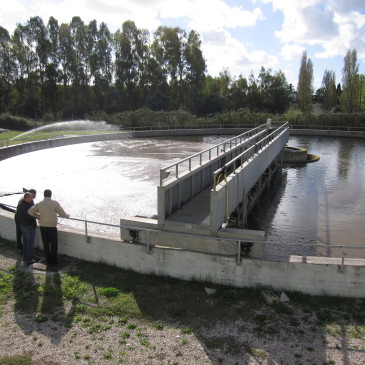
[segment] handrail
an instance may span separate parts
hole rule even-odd
[[[306,124],[300,125],[290,124],[289,128],[292,130],[297,130],[295,129],[304,130],[322,130],[341,131],[345,131],[350,132],[355,131],[353,132],[360,131],[364,131],[365,133],[365,126],[356,127],[350,126],[343,126],[337,125],[337,126],[317,125],[304,125]]]
[[[309,243],[281,243],[269,242],[261,240],[253,240],[249,241],[246,239],[241,241],[233,238],[224,238],[224,240],[228,241],[232,241],[232,243],[237,245],[237,254],[236,259],[237,263],[240,263],[242,254],[241,250],[242,248],[242,244],[251,243],[249,242],[257,243],[265,245],[268,244],[272,244],[292,246],[302,246],[306,248],[311,247],[332,249],[337,248],[342,248],[341,257],[329,257],[334,258],[341,259],[341,273],[345,265],[345,257],[348,253],[344,249],[365,249],[365,246],[332,245]],[[132,226],[128,225],[123,226],[104,223],[92,221],[87,221],[82,219],[74,218],[64,218],[79,221],[85,221],[85,235],[87,242],[89,237],[88,234],[87,223],[104,225],[109,226],[118,227],[121,231],[122,227],[128,229],[138,231],[146,231],[147,243],[146,241],[147,252],[150,252],[151,246],[148,237],[150,232],[160,232],[162,230],[143,227]],[[181,233],[180,231],[179,235],[184,236],[190,236],[193,234],[187,233]],[[219,241],[223,239],[222,237],[210,237]],[[207,236],[195,235],[194,237],[205,237]],[[309,255],[300,255],[306,257]]]
[[[242,167],[242,165],[250,159],[260,150],[271,142],[279,135],[289,128],[288,125],[288,121],[282,125],[266,136],[254,144],[237,156],[224,165],[223,167],[213,172],[213,188],[216,192],[216,187],[219,182],[218,181],[219,177],[223,172],[227,172],[231,166],[234,166],[234,170],[238,167]],[[239,166],[237,166],[237,161],[239,161]]]
[[[235,137],[228,139],[225,141],[197,153],[165,167],[160,169],[160,187],[163,183],[163,180],[167,178],[171,171],[167,171],[170,169],[175,169],[175,177],[176,179],[180,176],[179,165],[182,170],[184,162],[188,162],[188,171],[190,172],[192,168],[192,163],[194,158],[199,157],[199,166],[201,166],[203,162],[203,155],[208,153],[208,161],[211,161],[212,157],[212,152],[216,150],[214,157],[215,156],[219,156],[227,152],[227,145],[229,150],[230,150],[248,142],[246,141],[251,137],[261,133],[266,130],[266,124],[261,125],[261,126],[254,128]]]
[[[266,245],[268,244],[273,245],[298,246],[301,246],[305,248],[313,247],[318,248],[329,248],[333,249],[338,248],[342,248],[343,250],[341,253],[342,262],[344,259],[344,255],[346,255],[346,251],[343,249],[365,249],[365,246],[341,245],[331,245],[312,243],[298,243],[276,242],[260,240],[252,240],[250,241],[246,239],[244,241],[240,241],[232,238],[211,237],[220,241],[223,239],[227,241],[232,241],[238,245],[237,257],[237,261],[239,261],[241,256],[241,246],[242,242],[249,243],[251,242]],[[162,230],[143,227],[139,227],[126,225],[114,224],[83,219],[77,218],[69,217],[60,219],[64,219],[82,222],[84,223],[84,233],[87,240],[88,240],[89,236],[88,224],[94,224],[106,226],[119,228],[120,229],[125,228],[138,231],[155,232],[160,232]],[[180,235],[187,236],[192,236],[188,233],[179,233]],[[17,207],[7,204],[2,204],[11,208],[15,208]],[[150,245],[147,241],[147,246],[149,250]],[[308,256],[307,254],[302,256]],[[338,257],[332,257],[335,258],[340,258]]]

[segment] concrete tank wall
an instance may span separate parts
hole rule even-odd
[[[299,262],[273,262],[251,259],[244,259],[238,263],[236,258],[196,252],[181,249],[154,247],[149,251],[145,245],[120,241],[117,237],[104,236],[99,234],[91,234],[88,241],[80,231],[63,226],[59,229],[59,253],[92,262],[101,262],[121,268],[141,273],[172,277],[185,280],[196,280],[209,283],[238,287],[249,287],[264,286],[280,291],[297,291],[314,295],[326,295],[361,298],[365,296],[365,264],[354,266],[346,264],[343,271],[337,264],[314,264]],[[0,212],[0,237],[15,242],[15,225],[12,213]],[[40,240],[38,228],[36,242],[39,246]]]

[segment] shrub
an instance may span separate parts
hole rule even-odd
[[[32,129],[35,123],[28,119],[18,116],[14,116],[10,114],[6,113],[2,113],[4,114],[0,114],[0,128],[12,130],[20,130],[18,131],[28,130]]]
[[[117,288],[113,287],[108,287],[100,289],[100,293],[101,295],[106,297],[109,298],[115,297],[119,295],[119,290]]]

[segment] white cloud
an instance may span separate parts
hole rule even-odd
[[[286,60],[295,60],[301,57],[305,49],[306,48],[297,44],[285,44],[282,48],[280,55]]]
[[[249,26],[253,26],[260,20],[265,19],[262,12],[258,7],[251,11],[246,10],[241,7],[230,7],[224,0],[210,0],[208,4],[206,0],[182,0],[178,1],[172,0],[166,0],[161,2],[160,13],[161,17],[170,18],[179,18],[183,17],[187,19],[188,26],[192,29],[201,30],[207,30],[221,28],[235,28]]]
[[[158,17],[158,6],[161,1],[148,2],[148,6],[144,6],[143,2],[134,0],[124,0],[120,1],[116,0],[60,0],[56,1],[40,0],[29,0],[26,7],[24,1],[11,0],[7,8],[3,8],[0,17],[2,26],[9,30],[10,33],[14,30],[16,23],[24,24],[33,16],[40,16],[46,25],[50,16],[53,16],[60,23],[69,23],[74,16],[78,16],[86,23],[95,19],[98,23],[105,22],[113,33],[127,20],[133,20],[139,28],[146,28],[152,31],[156,30],[161,23]]]
[[[340,55],[344,55],[349,48],[357,48],[359,55],[365,55],[365,45],[363,39],[365,23],[365,14],[361,13],[365,10],[365,2],[361,0],[299,0],[289,2],[285,0],[260,0],[265,4],[271,3],[275,11],[281,11],[284,17],[284,21],[281,29],[274,34],[284,43],[293,43],[304,47],[316,45],[321,46],[323,50],[315,54],[315,57],[322,58],[326,58]]]
[[[210,32],[203,32],[202,37],[204,40],[202,47],[203,53],[209,65],[209,75],[216,76],[224,69],[228,69],[232,75],[237,75],[241,74],[248,75],[251,70],[258,71],[263,66],[269,68],[273,68],[278,65],[278,60],[276,56],[271,55],[264,51],[258,50],[249,51],[242,43],[233,37],[231,35],[228,31],[222,30],[218,30]]]
[[[2,27],[6,29],[11,33],[15,27],[16,23],[22,23],[22,19],[26,18],[29,14],[25,6],[19,1],[14,0],[7,3],[6,8],[3,4],[0,14],[0,23]]]

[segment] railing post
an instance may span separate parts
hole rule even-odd
[[[89,243],[90,243],[90,238],[88,236],[88,231],[87,222],[86,219],[84,223],[85,225],[85,232],[86,242]]]
[[[146,230],[146,239],[147,243],[146,241],[147,249],[148,254],[150,251],[149,236],[149,230]]]
[[[341,255],[341,273],[344,273],[344,264],[345,266],[344,258],[345,254],[346,256],[346,251],[344,250],[342,250]]]
[[[236,241],[238,244],[238,250],[237,259],[237,263],[240,263],[241,261],[241,241]]]

